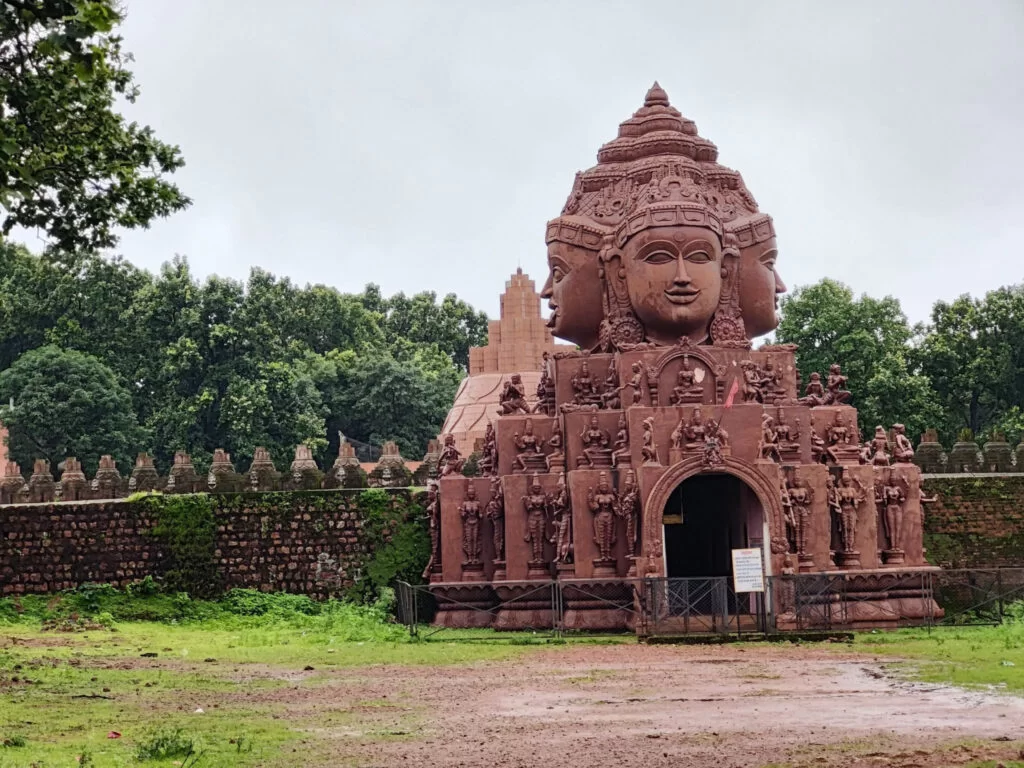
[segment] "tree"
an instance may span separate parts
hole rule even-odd
[[[946,417],[942,425],[944,438],[951,439],[961,428],[967,428],[977,435],[987,434],[994,428],[1016,432],[1012,408],[1024,408],[1024,284],[1000,288],[979,299],[964,295],[950,303],[938,302],[934,306],[930,324],[915,355],[916,362],[931,379]]]
[[[123,469],[127,469],[134,454],[147,447],[145,436],[138,423],[128,394],[118,381],[112,370],[93,357],[53,346],[46,346],[23,355],[9,368],[0,374],[0,399],[5,403],[13,399],[13,408],[5,406],[1,409],[2,419],[9,430],[10,457],[26,468],[37,458],[47,458],[53,467],[68,456],[77,456],[87,472],[95,472],[100,455],[109,454],[116,458]]]
[[[5,211],[1,233],[6,236],[17,226],[42,229],[60,251],[91,250],[113,246],[117,242],[114,227],[136,228],[189,206],[190,201],[165,177],[184,165],[179,149],[158,140],[150,128],[127,122],[114,108],[118,99],[134,102],[140,92],[126,66],[131,57],[122,50],[122,39],[113,32],[122,19],[112,0],[5,0],[0,7],[0,205]]]
[[[929,380],[913,364],[911,341],[918,330],[910,327],[898,301],[892,297],[877,299],[863,295],[855,299],[851,288],[832,280],[825,279],[816,284],[796,290],[781,303],[782,318],[777,333],[778,342],[798,344],[797,362],[805,383],[811,372],[826,374],[831,363],[840,363],[848,378],[852,397],[851,403],[858,408],[861,426],[865,431],[879,424],[887,426],[897,422],[903,422],[911,436],[934,424],[941,418]]]

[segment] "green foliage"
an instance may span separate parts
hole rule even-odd
[[[350,597],[366,602],[378,601],[397,579],[418,584],[422,579],[422,572],[429,558],[430,543],[420,504],[403,494],[389,493],[381,489],[369,489],[360,494],[359,507],[364,519],[362,534],[371,554],[366,566],[364,577],[351,591]]]
[[[115,109],[118,100],[134,102],[140,92],[126,66],[131,59],[114,30],[123,18],[114,0],[13,0],[0,5],[0,206],[6,211],[1,230],[5,236],[16,226],[42,229],[60,250],[71,251],[110,247],[116,243],[115,227],[136,228],[186,207],[190,201],[165,177],[185,164],[177,147],[159,141],[150,128],[127,122]]]
[[[183,494],[179,495],[150,495],[139,501],[157,522],[152,534],[161,540],[167,551],[167,560],[162,577],[166,590],[183,592],[196,597],[211,597],[222,591],[222,580],[214,555],[217,526],[211,497],[206,494]]]
[[[180,728],[163,728],[150,735],[138,744],[136,751],[136,758],[141,761],[158,760],[165,760],[192,756],[195,751],[196,746],[194,737],[189,736]]]
[[[100,454],[111,454],[126,470],[134,452],[145,448],[144,434],[138,424],[130,397],[110,369],[96,358],[77,352],[47,346],[26,353],[17,359],[11,367],[0,373],[0,402],[14,401],[13,408],[1,408],[2,420],[10,429],[9,444],[11,459],[29,468],[35,458],[47,458],[55,470],[58,462],[69,456],[78,456],[88,472],[95,472]]]

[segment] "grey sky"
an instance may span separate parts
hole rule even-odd
[[[720,150],[720,163],[738,169],[779,232],[780,271],[791,288],[830,275],[872,295],[895,294],[912,320],[926,320],[932,301],[1024,280],[1024,4],[1018,0],[887,2],[601,2],[345,2],[325,0],[127,0],[128,18],[123,31],[144,94],[130,114],[182,148],[188,165],[176,178],[195,202],[191,210],[124,237],[119,251],[136,264],[153,269],[176,253],[186,254],[197,272],[244,277],[255,264],[299,282],[322,282],[353,292],[374,281],[386,292],[451,291],[495,316],[502,283],[518,264],[541,284],[546,274],[544,222],[560,212],[576,171],[593,165],[597,149],[639,105],[653,79]]]

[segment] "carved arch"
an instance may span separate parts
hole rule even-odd
[[[702,362],[714,379],[715,404],[721,403],[724,399],[724,391],[726,367],[722,365],[711,355],[700,347],[689,344],[673,346],[659,357],[655,363],[648,368],[648,384],[651,406],[659,406],[658,393],[661,376],[666,367],[675,360],[685,357],[689,357]]]
[[[750,464],[730,456],[724,456],[722,463],[712,468],[707,467],[701,456],[695,456],[674,464],[665,471],[653,486],[644,503],[642,527],[644,534],[642,555],[648,558],[648,562],[655,560],[662,562],[661,575],[665,575],[662,548],[662,517],[664,509],[673,491],[683,482],[691,477],[704,473],[722,473],[737,477],[753,490],[767,516],[772,553],[777,554],[786,550],[781,496],[775,482]]]

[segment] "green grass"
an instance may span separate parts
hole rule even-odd
[[[914,662],[906,672],[924,682],[943,683],[966,687],[993,687],[1018,694],[1024,691],[1024,622],[1018,621],[994,627],[942,627],[931,630],[918,629],[857,634],[852,649],[877,655],[910,659]]]

